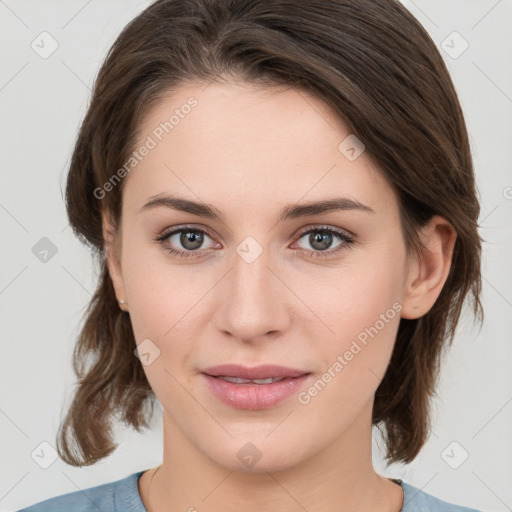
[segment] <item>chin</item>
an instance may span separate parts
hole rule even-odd
[[[303,459],[307,458],[307,454],[303,453],[302,448],[307,443],[301,442],[294,443],[290,438],[288,444],[267,438],[267,429],[264,433],[260,430],[252,436],[248,435],[232,438],[226,443],[219,443],[217,451],[213,452],[209,443],[206,454],[217,464],[231,471],[241,473],[252,473],[277,472],[287,470],[300,463]]]

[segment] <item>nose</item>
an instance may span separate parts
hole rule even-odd
[[[260,249],[257,244],[249,242],[247,245],[241,244],[233,258],[233,264],[230,270],[223,280],[222,291],[215,317],[215,321],[217,329],[241,341],[251,342],[271,334],[275,336],[286,331],[290,324],[292,301],[293,295],[286,286],[286,279],[282,271],[278,270],[269,250],[265,249],[258,255]]]

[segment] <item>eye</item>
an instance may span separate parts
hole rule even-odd
[[[208,248],[199,250],[203,245],[205,238],[211,238],[207,231],[197,227],[193,227],[181,226],[181,227],[165,232],[158,236],[155,240],[159,242],[169,254],[176,256],[192,258],[200,257],[208,252]],[[354,237],[345,231],[327,226],[318,226],[310,229],[300,234],[298,240],[305,238],[313,249],[304,249],[311,257],[328,257],[350,246],[354,241]],[[339,240],[334,249],[329,250],[332,246],[335,239]],[[220,247],[219,243],[216,247]]]
[[[155,239],[164,247],[164,249],[171,254],[182,257],[201,257],[207,250],[198,250],[203,244],[206,237],[211,238],[205,230],[195,227],[183,227],[165,232],[160,236]],[[178,250],[183,247],[184,250]]]
[[[304,232],[299,236],[299,240],[307,236],[306,241],[314,250],[305,249],[312,257],[326,257],[338,252],[349,247],[354,241],[354,237],[348,233],[344,231],[327,226],[318,227],[312,228]],[[332,245],[335,238],[337,238],[339,242],[334,249],[329,250]]]

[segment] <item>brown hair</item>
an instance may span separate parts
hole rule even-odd
[[[457,233],[450,274],[432,310],[417,320],[401,319],[391,363],[374,396],[373,424],[384,429],[388,462],[411,462],[430,435],[430,400],[435,393],[443,348],[451,342],[466,298],[471,297],[475,316],[482,319],[480,261],[481,241],[477,229],[479,210],[467,132],[457,94],[439,51],[422,26],[397,0],[157,0],[125,27],[108,53],[96,79],[91,101],[77,138],[67,179],[66,200],[69,222],[80,239],[92,247],[102,270],[96,291],[88,307],[75,350],[73,364],[78,381],[73,400],[58,433],[57,446],[60,457],[70,465],[89,465],[107,456],[117,447],[112,436],[113,415],[138,430],[149,425],[147,405],[154,411],[155,398],[138,358],[134,357],[135,342],[129,315],[120,311],[107,268],[101,216],[107,213],[117,227],[121,212],[123,181],[99,199],[97,191],[123,166],[133,149],[142,117],[165,94],[188,81],[212,81],[224,75],[267,87],[285,84],[314,94],[333,109],[361,141],[399,197],[404,238],[410,251],[419,249],[418,230],[436,213],[451,222]]]

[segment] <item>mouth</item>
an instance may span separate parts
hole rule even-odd
[[[283,366],[270,364],[251,367],[235,364],[224,364],[205,369],[202,373],[215,377],[230,378],[236,378],[248,381],[265,381],[269,379],[274,379],[295,378],[310,372]],[[268,382],[260,382],[263,384]]]
[[[210,390],[216,397],[224,403],[238,409],[255,410],[271,408],[292,395],[313,375],[307,371],[275,365],[262,365],[255,367],[249,367],[232,364],[226,364],[205,369],[202,373],[206,379]]]
[[[275,382],[280,382],[287,377],[272,377],[264,379],[245,379],[240,377],[222,376],[215,376],[209,375],[213,377],[237,384],[256,384],[260,385],[265,384],[271,384]]]

